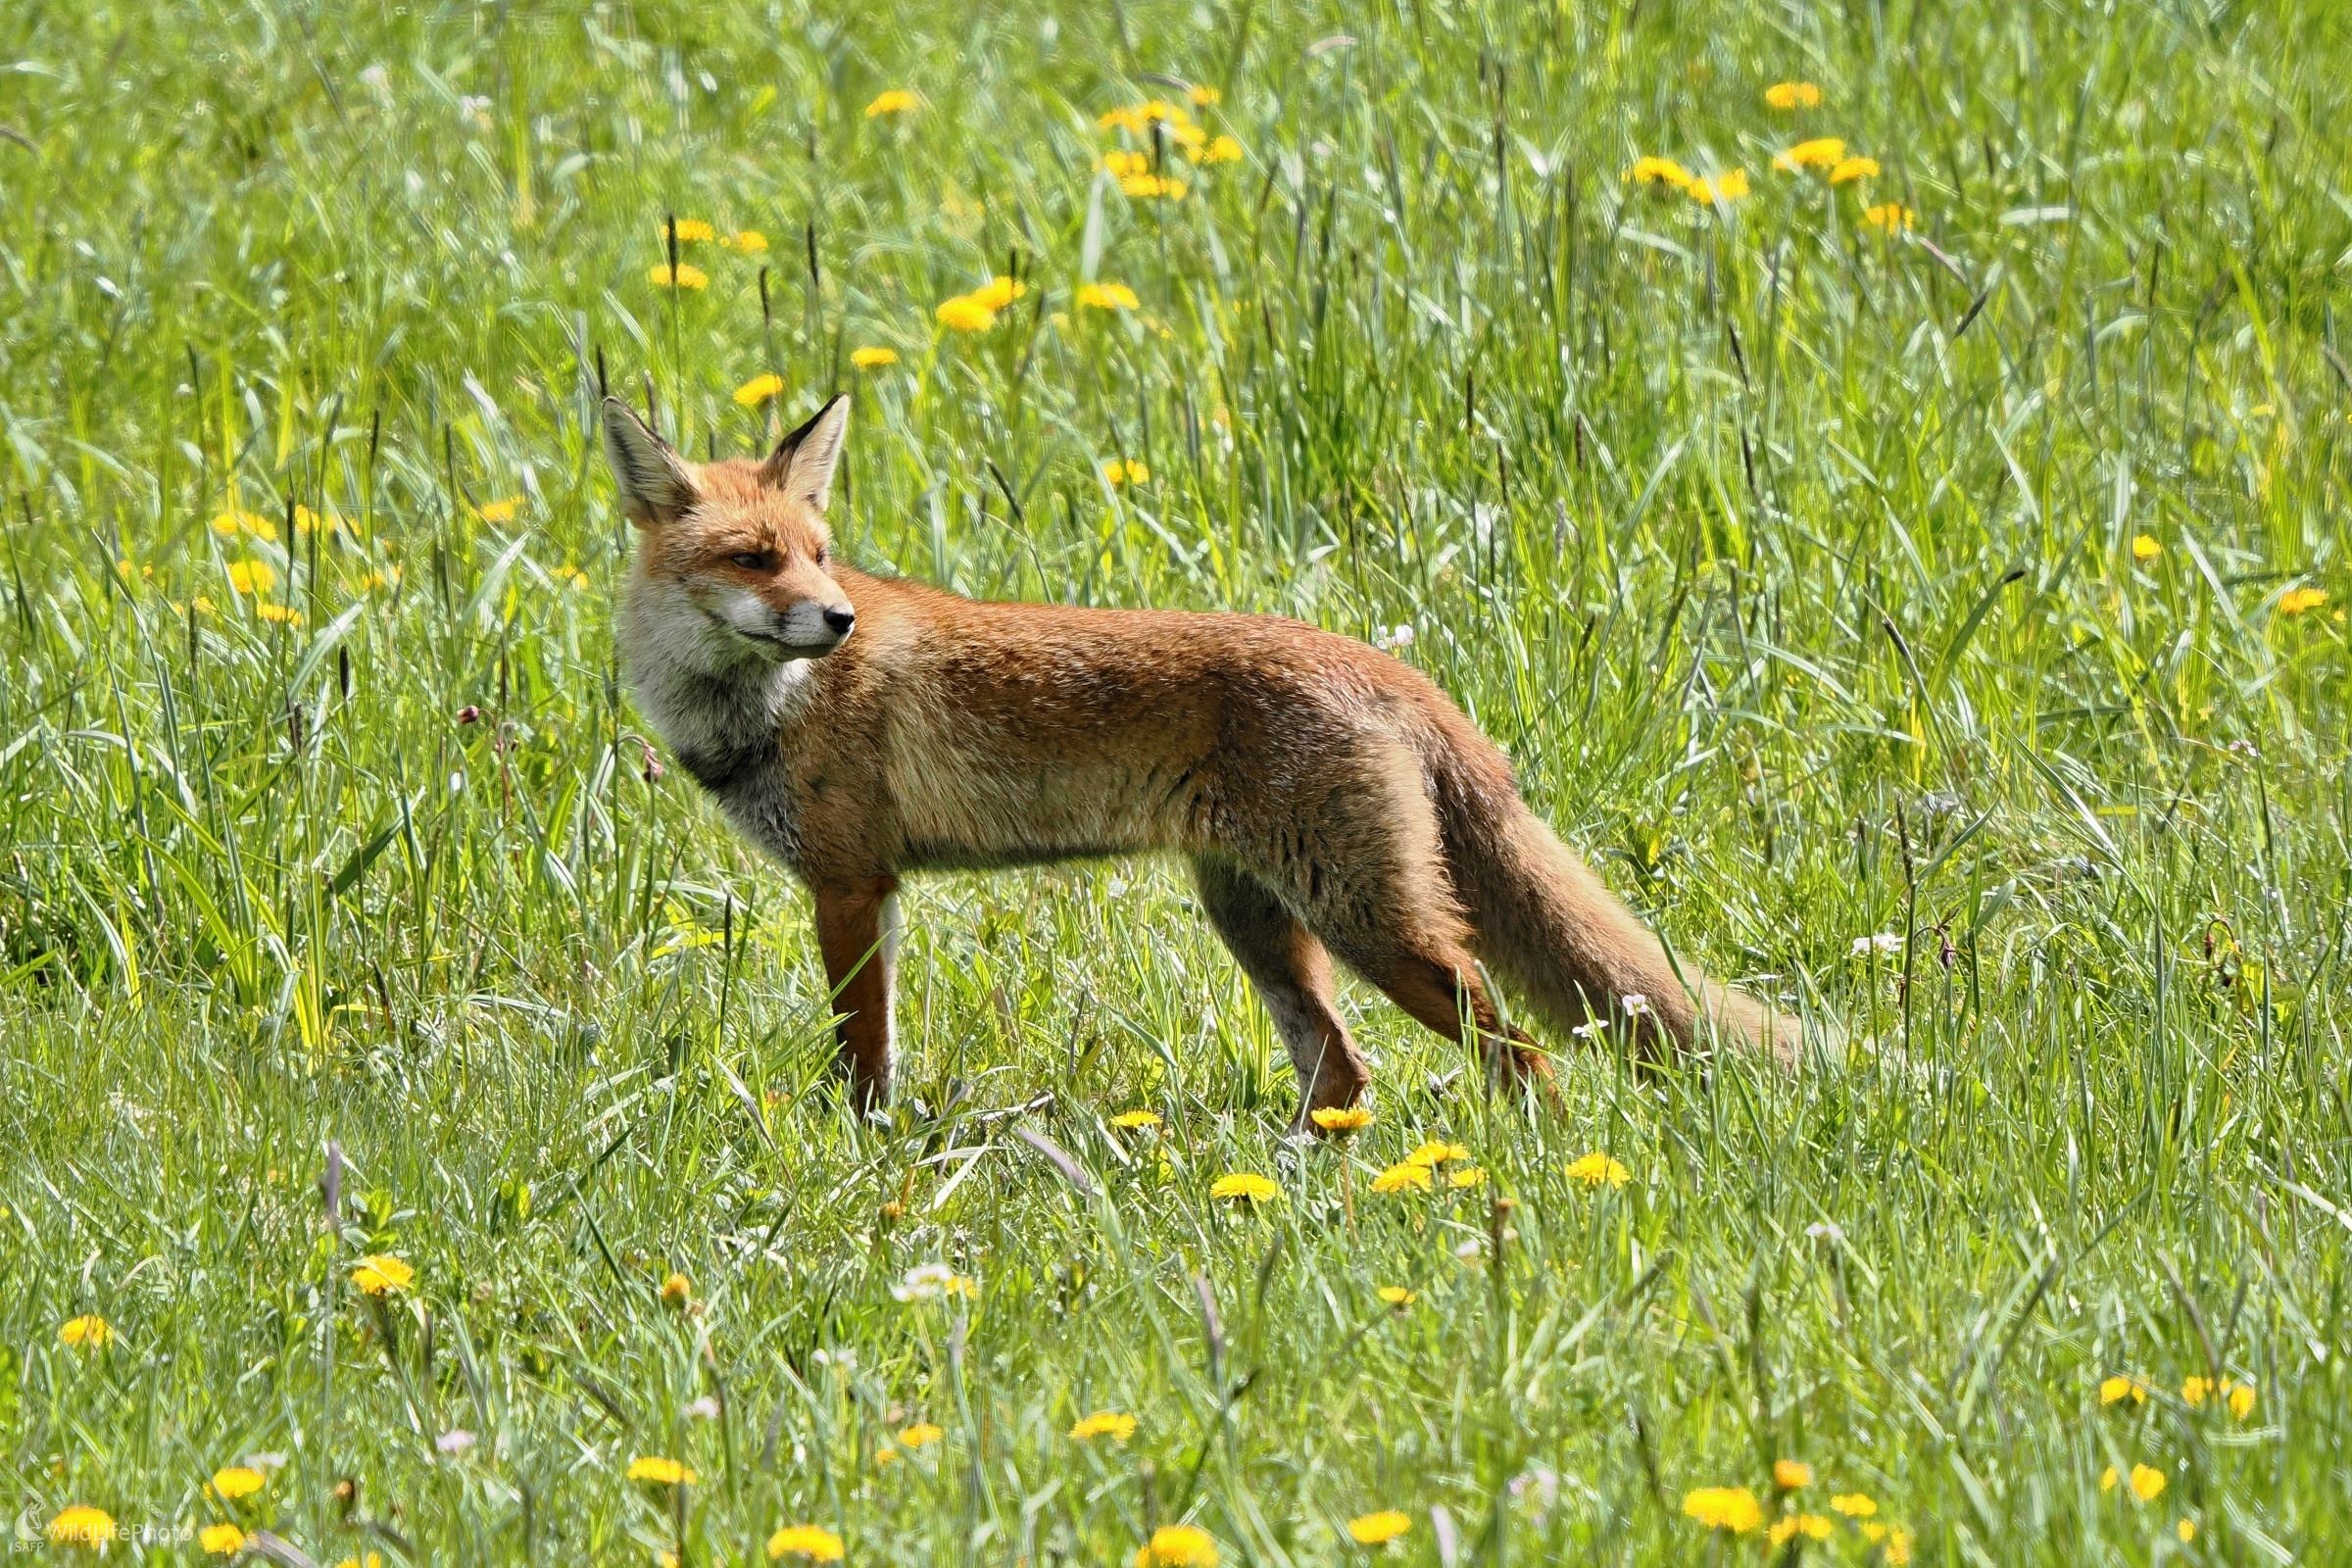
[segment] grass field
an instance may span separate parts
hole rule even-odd
[[[119,1561],[745,1564],[840,1539],[852,1563],[2321,1563],[2352,1561],[2347,683],[2352,12],[2324,0],[1298,5],[1134,0],[1055,12],[991,5],[15,3],[0,14],[0,1479],[20,1550],[110,1520]],[[1377,1072],[1377,1119],[1344,1145],[1286,1142],[1293,1088],[1267,1019],[1165,865],[1126,863],[917,884],[908,903],[900,1091],[887,1124],[855,1124],[829,1095],[830,1023],[805,897],[734,839],[631,712],[609,623],[628,546],[593,432],[602,382],[697,454],[753,451],[838,386],[857,400],[835,526],[855,560],[983,596],[1278,611],[1400,647],[1514,756],[1530,798],[1685,954],[1842,1027],[1852,1049],[1791,1077],[1731,1059],[1649,1075],[1559,1039],[1563,1113],[1494,1101],[1466,1059],[1359,988],[1347,1002]],[[1425,1140],[1462,1145],[1426,1193],[1373,1185]],[[1276,1184],[1255,1207],[1210,1197],[1231,1172]]]

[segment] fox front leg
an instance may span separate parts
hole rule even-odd
[[[896,922],[892,903],[898,884],[894,878],[883,877],[846,884],[820,886],[816,891],[816,921],[821,955],[833,995],[840,1066],[849,1080],[852,1105],[859,1115],[888,1102],[894,1039],[892,1003],[896,961]]]

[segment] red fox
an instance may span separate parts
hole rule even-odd
[[[604,403],[604,439],[624,511],[641,532],[618,619],[621,648],[640,710],[737,828],[812,889],[821,957],[835,991],[841,1059],[860,1112],[887,1101],[892,1063],[897,888],[905,874],[1156,852],[1188,858],[1207,918],[1263,999],[1298,1077],[1301,1126],[1313,1110],[1356,1102],[1370,1076],[1334,1003],[1334,956],[1432,1030],[1459,1042],[1467,1031],[1497,1079],[1548,1083],[1546,1057],[1499,1013],[1478,968],[1483,959],[1541,1016],[1565,1029],[1598,1018],[1632,1031],[1646,1053],[1698,1037],[1703,1017],[1725,1037],[1793,1060],[1797,1025],[1677,961],[1520,800],[1509,763],[1429,678],[1370,646],[1283,617],[973,602],[928,586],[863,574],[832,557],[824,514],[850,407],[836,396],[762,461],[686,462],[615,398]]]

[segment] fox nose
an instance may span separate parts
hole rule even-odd
[[[849,607],[827,608],[823,612],[823,621],[838,637],[846,637],[853,629],[855,622],[855,611]]]

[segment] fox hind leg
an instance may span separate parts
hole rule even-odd
[[[1194,860],[1196,880],[1209,921],[1254,986],[1272,1017],[1298,1076],[1301,1101],[1297,1121],[1302,1130],[1309,1126],[1312,1110],[1352,1105],[1369,1083],[1369,1073],[1334,1005],[1333,978],[1329,954],[1265,882],[1229,860],[1204,855]]]
[[[1476,1044],[1492,1080],[1499,1084],[1533,1081],[1549,1090],[1549,1061],[1525,1033],[1504,1023],[1483,980],[1470,947],[1472,933],[1442,854],[1438,820],[1411,754],[1400,749],[1372,759],[1345,793],[1335,792],[1311,839],[1319,854],[1285,865],[1284,884],[1298,889],[1306,926],[1334,955],[1389,996],[1415,1020],[1451,1041]]]
[[[1491,1080],[1499,1085],[1534,1083],[1549,1091],[1549,1061],[1528,1034],[1502,1020],[1467,950],[1441,942],[1398,941],[1390,933],[1364,939],[1344,938],[1334,946],[1342,957],[1423,1026],[1459,1044],[1475,1039]]]

